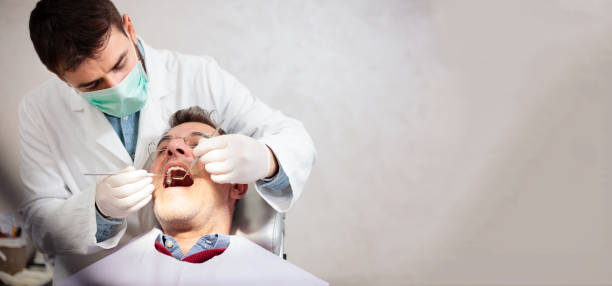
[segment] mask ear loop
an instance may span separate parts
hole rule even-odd
[[[148,73],[146,67],[143,56],[138,48],[138,45],[139,41],[137,38],[136,44],[133,44],[133,40],[128,32],[124,29],[124,32],[127,36],[130,42],[133,45],[137,55],[138,59],[142,66],[144,71],[144,75],[145,75],[147,81],[149,81]]]

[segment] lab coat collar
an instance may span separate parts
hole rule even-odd
[[[69,102],[71,110],[74,112],[84,112],[85,108],[90,105],[89,104],[84,98],[73,89],[69,87],[70,91]]]
[[[158,98],[162,98],[176,90],[176,82],[174,81],[167,80],[169,71],[166,66],[166,56],[163,51],[156,50],[150,47],[142,38],[138,37],[139,40],[144,50],[144,58],[145,66],[148,78],[148,82],[147,87],[149,91],[149,95]]]

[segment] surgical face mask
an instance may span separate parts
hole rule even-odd
[[[140,110],[144,107],[148,96],[146,87],[148,80],[143,67],[140,61],[134,67],[129,73],[119,84],[113,87],[101,90],[89,92],[78,92],[83,96],[85,100],[98,109],[107,114],[117,117],[124,117],[134,113]]]

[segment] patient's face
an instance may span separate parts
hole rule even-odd
[[[229,196],[232,185],[226,184],[217,184],[210,179],[210,175],[206,171],[202,162],[197,162],[193,169],[189,170],[190,165],[194,159],[193,148],[202,137],[193,136],[191,141],[186,142],[181,138],[197,133],[210,134],[214,132],[214,128],[206,124],[195,122],[187,122],[172,128],[166,135],[167,139],[160,141],[158,154],[151,168],[151,173],[164,174],[154,178],[155,190],[153,194],[154,208],[155,215],[162,226],[172,223],[174,228],[182,223],[189,224],[196,220],[201,220],[212,214],[219,208],[226,208],[231,202]],[[182,180],[175,178],[182,177],[186,172],[187,176]]]

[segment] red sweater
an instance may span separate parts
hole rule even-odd
[[[215,256],[222,254],[227,248],[218,248],[216,249],[210,249],[199,252],[183,258],[182,261],[193,263],[202,263],[210,259]],[[170,252],[160,243],[157,241],[155,241],[155,248],[160,252],[174,258]]]

